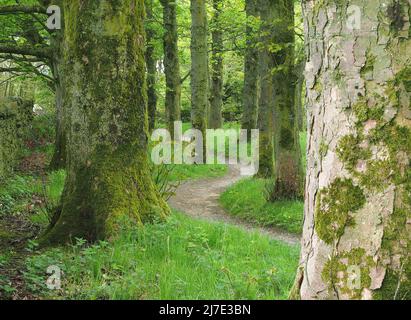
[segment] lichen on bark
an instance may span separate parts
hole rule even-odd
[[[385,6],[361,0],[330,1],[326,0],[304,1],[306,42],[308,59],[306,74],[309,111],[308,166],[305,220],[301,262],[303,269],[296,282],[301,299],[403,299],[410,292],[411,204],[410,197],[411,133],[409,70],[411,42],[410,33],[410,4],[406,1],[387,1]],[[341,281],[341,269],[352,263],[360,265],[362,282],[359,289],[347,289],[346,281]],[[362,196],[352,198],[352,192],[335,192],[333,199],[324,203],[324,191],[327,197],[337,181],[351,181],[350,185],[361,189]],[[324,223],[325,214],[334,207],[349,203],[349,198],[365,200],[349,209],[349,224],[344,224],[347,211],[343,215],[327,216],[329,220]],[[359,29],[350,25],[348,9],[352,4],[361,8],[361,25]],[[322,152],[322,141],[327,141],[327,153]],[[364,258],[360,260],[350,258],[359,254]]]

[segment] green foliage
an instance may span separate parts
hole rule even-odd
[[[32,194],[34,194],[36,189],[35,182],[32,177],[15,176],[7,182],[0,186],[0,216],[11,213],[19,211],[26,206]]]
[[[13,296],[11,295],[17,290],[11,286],[9,277],[6,274],[0,273],[0,300],[3,299],[9,299]],[[10,263],[11,258],[11,254],[5,250],[0,253],[0,270],[4,268],[8,263]]]
[[[46,225],[53,210],[58,204],[64,186],[65,172],[61,171],[50,172],[48,175],[40,177],[26,176],[15,176],[4,184],[0,186],[0,216],[10,214],[30,213],[32,221],[39,224]]]
[[[233,186],[223,193],[220,199],[221,203],[228,213],[241,218],[247,221],[268,227],[272,226],[279,227],[293,233],[302,234],[303,214],[303,203],[300,201],[280,201],[272,203],[267,202],[265,195],[265,188],[267,181],[263,179],[247,179],[241,181]]]
[[[46,297],[76,299],[258,299],[285,299],[293,281],[294,274],[298,261],[298,248],[289,247],[256,234],[252,234],[225,225],[196,221],[179,214],[174,214],[167,223],[136,228],[124,228],[120,237],[111,243],[101,242],[93,246],[87,246],[80,239],[69,249],[54,249],[40,253],[27,260],[25,278],[31,288]],[[62,291],[55,292],[44,289],[44,282],[47,277],[44,273],[49,265],[60,266],[63,272]]]

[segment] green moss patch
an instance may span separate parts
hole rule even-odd
[[[371,256],[367,256],[366,251],[361,248],[356,248],[349,252],[343,252],[333,257],[326,263],[322,272],[322,279],[330,285],[329,289],[332,290],[338,289],[339,292],[351,298],[349,299],[361,299],[363,290],[371,286],[370,269],[376,266],[376,265]]]
[[[366,201],[365,197],[361,188],[354,185],[352,180],[338,178],[327,188],[321,190],[317,197],[317,206],[315,215],[316,221],[315,225],[316,231],[319,237],[328,244],[332,244],[336,240],[344,234],[345,227],[355,223],[351,214],[362,208]]]

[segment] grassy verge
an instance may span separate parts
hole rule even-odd
[[[224,176],[228,171],[228,165],[186,165],[174,165],[171,173],[169,179],[171,182],[188,180],[192,180],[206,178],[212,178]]]
[[[146,226],[142,228],[123,230],[120,237],[112,243],[103,242],[90,247],[84,246],[84,242],[80,240],[69,249],[53,249],[34,256],[27,260],[26,281],[31,289],[41,295],[54,298],[81,299],[285,299],[292,285],[298,261],[298,248],[285,245],[258,234],[250,234],[235,227],[193,220],[176,213],[164,224]],[[45,287],[45,270],[51,265],[59,266],[63,272],[62,290],[58,292],[49,291]]]
[[[173,182],[178,181],[190,180],[206,178],[214,178],[223,176],[227,173],[228,169],[228,165],[220,165],[216,164],[210,165],[205,164],[201,165],[189,165],[184,164],[180,165],[172,165],[173,169],[169,176],[169,180]],[[232,123],[227,123],[224,125],[224,129],[239,129],[239,125]],[[183,123],[183,128],[182,126],[183,133],[192,128],[191,123]],[[163,124],[159,124],[158,127],[163,128],[166,126]],[[226,146],[226,152],[228,156],[228,146]]]
[[[269,227],[274,226],[279,227],[293,233],[299,234],[302,233],[303,209],[303,203],[299,201],[281,201],[273,203],[268,203],[265,198],[265,180],[261,179],[247,179],[241,181],[230,188],[220,196],[220,201],[223,207],[231,214],[250,222]]]
[[[272,226],[279,227],[292,233],[301,234],[303,221],[303,202],[299,201],[281,201],[273,203],[267,202],[265,196],[265,185],[266,181],[262,179],[247,179],[239,182],[224,192],[220,198],[220,202],[227,212],[249,222],[268,227]],[[305,133],[301,133],[300,139],[302,158],[303,163],[306,163],[306,152],[307,138]]]
[[[299,249],[274,241],[263,235],[249,233],[240,229],[222,224],[197,221],[175,212],[167,223],[137,227],[125,227],[118,239],[89,246],[79,238],[72,246],[37,252],[35,242],[26,239],[33,238],[47,225],[51,209],[57,205],[64,185],[65,171],[60,171],[43,174],[43,170],[30,170],[41,166],[36,165],[37,158],[30,158],[20,173],[7,181],[0,189],[0,268],[7,271],[0,274],[0,298],[13,296],[18,290],[15,281],[11,281],[17,271],[13,267],[19,259],[24,265],[18,265],[18,275],[23,270],[24,293],[35,297],[65,299],[285,299],[292,285],[298,261]],[[177,166],[169,178],[173,181],[225,175],[228,166],[209,165],[187,166]],[[46,272],[50,266],[58,266],[62,271],[62,289],[57,292],[46,288],[46,279],[51,276]],[[16,253],[10,246],[11,240],[18,240],[22,247]],[[37,152],[47,152],[48,148]]]

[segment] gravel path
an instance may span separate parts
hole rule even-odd
[[[179,186],[175,195],[168,201],[171,207],[184,213],[194,218],[210,221],[221,222],[231,225],[237,226],[250,232],[256,232],[267,235],[273,239],[281,241],[291,245],[296,245],[300,243],[300,236],[292,234],[278,228],[269,227],[271,228],[259,227],[243,221],[226,213],[219,203],[219,197],[228,187],[242,179],[239,165],[231,165],[228,174],[222,177],[189,181],[185,182]]]

